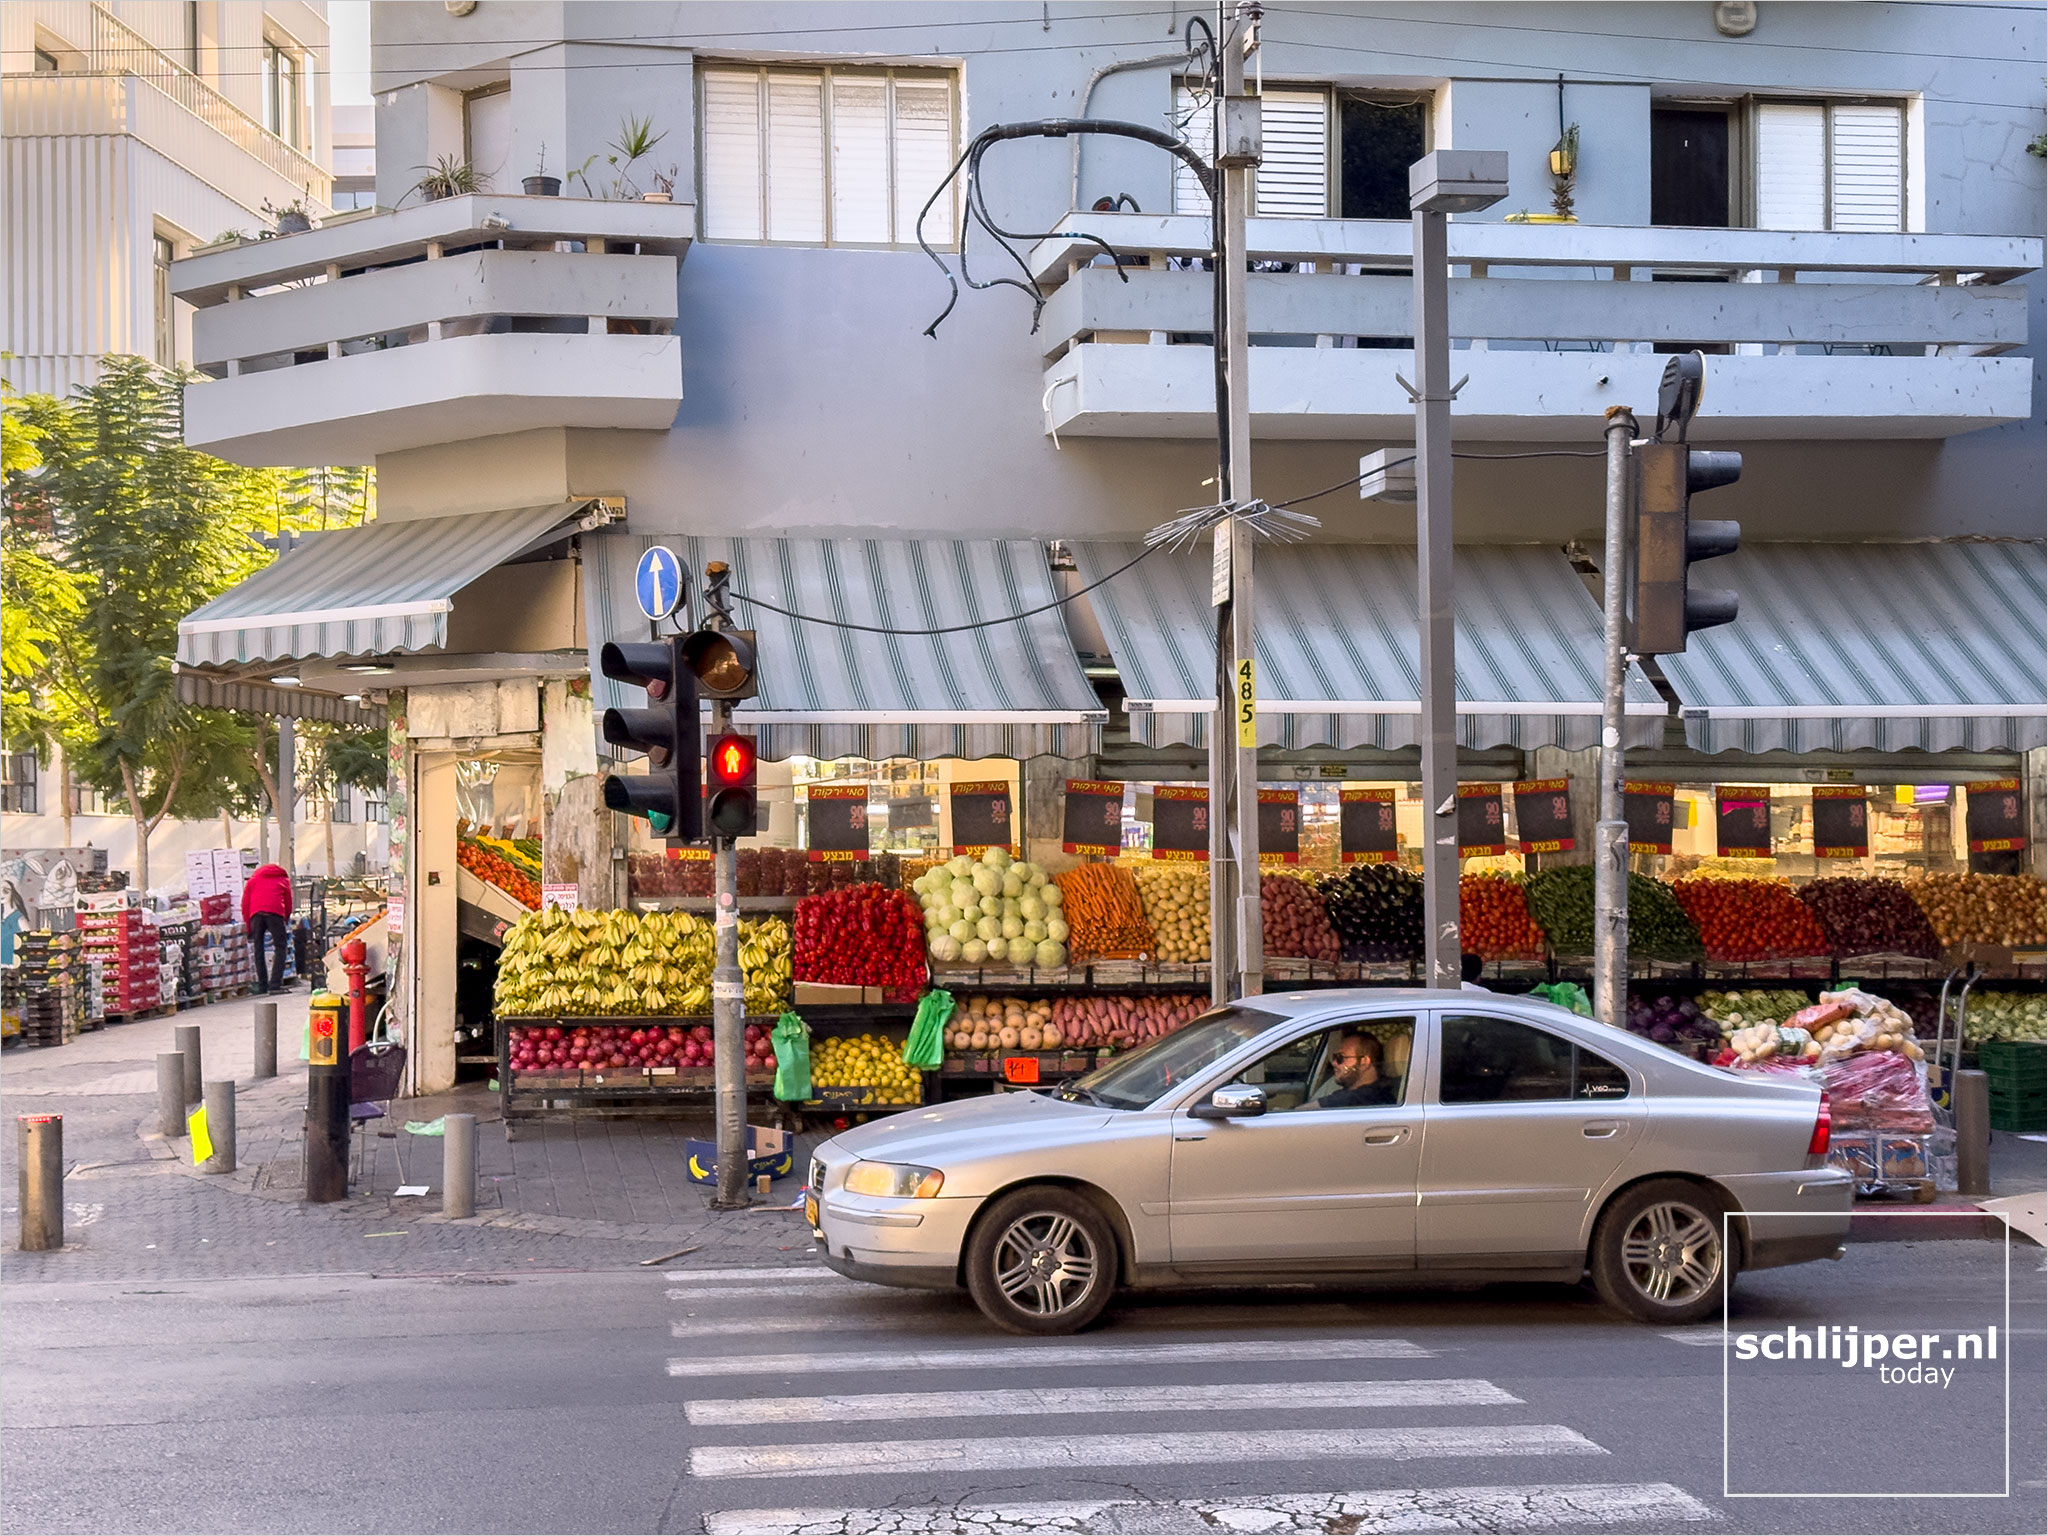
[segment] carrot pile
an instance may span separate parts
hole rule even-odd
[[[1155,933],[1145,917],[1136,882],[1130,871],[1114,863],[1081,865],[1053,877],[1062,894],[1064,915],[1069,926],[1069,946],[1076,956],[1151,952],[1155,942]]]

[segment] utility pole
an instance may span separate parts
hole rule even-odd
[[[744,1042],[744,987],[739,955],[736,839],[712,829],[715,952],[712,981],[715,1085],[715,1133],[717,1145],[717,1187],[712,1209],[729,1210],[746,1208],[747,1136]],[[726,590],[730,571],[724,562],[709,562],[705,569],[708,580],[706,629],[721,634],[731,627]],[[724,738],[731,730],[734,702],[731,698],[713,697],[713,738]]]
[[[1255,699],[1253,534],[1226,515],[1215,526],[1212,596],[1216,609],[1218,707],[1209,740],[1212,1000],[1220,1003],[1263,991],[1263,948],[1259,890],[1257,725]],[[1218,502],[1232,510],[1249,502],[1251,494],[1251,436],[1249,420],[1246,227],[1253,169],[1261,160],[1260,101],[1244,94],[1244,60],[1255,43],[1259,6],[1251,0],[1238,0],[1233,30],[1225,0],[1218,0],[1218,87],[1214,105],[1215,344],[1217,355],[1219,461]]]
[[[1594,1017],[1620,1028],[1625,1023],[1628,934],[1627,876],[1628,830],[1624,814],[1625,757],[1623,735],[1627,657],[1624,650],[1631,480],[1631,445],[1639,428],[1629,406],[1614,406],[1606,411],[1606,454],[1605,547],[1603,560],[1604,676],[1597,824],[1595,838]]]

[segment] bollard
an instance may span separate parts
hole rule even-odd
[[[308,1099],[304,1138],[305,1197],[311,1203],[330,1203],[346,1199],[349,1143],[350,1065],[338,1042],[340,1000],[319,992],[312,997],[309,1021]]]
[[[254,1021],[254,1077],[258,1079],[276,1078],[277,1074],[277,1005],[273,1002],[261,1002],[256,1005]]]
[[[184,1076],[183,1081],[184,1103],[189,1104],[200,1102],[202,1097],[201,1029],[196,1025],[174,1027],[174,1047],[184,1058]]]
[[[1989,1167],[1990,1131],[1988,1076],[1982,1071],[1965,1070],[1954,1073],[1951,1100],[1955,1123],[1957,1146],[1957,1184],[1959,1194],[1968,1197],[1983,1197],[1991,1194]]]
[[[181,1052],[160,1052],[157,1057],[157,1090],[160,1134],[168,1138],[182,1137],[187,1133],[184,1092],[185,1060]]]
[[[207,1083],[204,1088],[204,1105],[208,1135],[213,1145],[213,1156],[202,1165],[202,1172],[221,1174],[236,1171],[236,1100],[235,1083],[231,1080]]]
[[[475,1215],[477,1171],[476,1138],[476,1117],[469,1114],[448,1114],[444,1120],[443,1214],[450,1218],[465,1218]]]
[[[19,1210],[20,1214],[18,1245],[21,1251],[54,1251],[62,1248],[64,1219],[63,1190],[62,1121],[61,1115],[41,1114],[18,1117]]]

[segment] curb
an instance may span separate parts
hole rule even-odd
[[[2003,1217],[1984,1211],[1972,1203],[1943,1203],[1910,1206],[1856,1208],[1851,1215],[1850,1242],[2002,1241],[2009,1224]],[[2014,1227],[2023,1242],[2033,1241]]]

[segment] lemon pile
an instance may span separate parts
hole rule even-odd
[[[922,1102],[921,1072],[903,1063],[900,1044],[884,1036],[870,1033],[855,1037],[835,1036],[816,1040],[811,1051],[811,1073],[814,1094],[829,1098],[830,1090],[866,1086],[873,1090],[867,1102],[892,1105],[912,1105]]]

